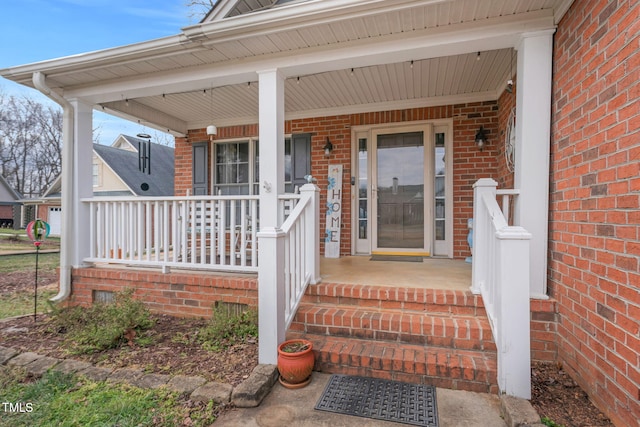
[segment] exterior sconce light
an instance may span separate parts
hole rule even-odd
[[[487,139],[486,132],[482,126],[481,126],[475,136],[475,143],[479,150],[482,151],[487,142]]]
[[[217,130],[216,126],[212,125],[208,125],[206,129],[206,132],[209,137],[209,140],[212,141],[214,136],[217,135]]]
[[[329,137],[326,138],[326,143],[323,148],[325,157],[329,157],[332,150],[333,150],[333,146],[331,142],[330,141]]]

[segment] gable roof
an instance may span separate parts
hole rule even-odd
[[[0,203],[7,202],[14,203],[23,197],[17,192],[13,189],[2,175],[0,175],[0,190]]]
[[[134,143],[135,151],[97,144],[93,144],[94,151],[117,176],[124,182],[135,196],[172,196],[174,192],[174,149],[163,145],[151,143],[151,173],[139,171],[138,154],[137,148],[138,142],[146,142],[140,138],[126,137]],[[141,188],[146,183],[149,188],[145,191]]]
[[[141,172],[138,168],[138,143],[146,140],[126,135],[120,135],[111,147],[99,144],[93,144],[93,150],[104,162],[125,184],[131,191],[127,193],[119,192],[95,192],[94,195],[107,196],[121,196],[125,195],[146,196],[174,196],[174,148],[152,143],[151,154],[151,174]],[[42,197],[50,199],[60,197],[61,191],[61,179],[59,175]],[[121,140],[125,141],[133,150],[126,148],[122,148]],[[142,183],[147,183],[150,188],[146,191],[141,189]]]

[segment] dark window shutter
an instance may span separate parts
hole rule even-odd
[[[297,134],[292,136],[291,150],[292,166],[292,174],[291,178],[293,186],[302,186],[307,182],[304,177],[311,173],[311,134]]]
[[[193,143],[192,148],[192,195],[207,195],[208,191],[208,152],[209,142],[203,142],[201,143]]]

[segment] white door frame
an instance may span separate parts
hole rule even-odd
[[[433,256],[436,248],[434,238],[434,152],[435,142],[434,137],[436,132],[445,132],[445,147],[447,155],[445,159],[447,171],[446,180],[446,241],[438,245],[438,256],[452,257],[453,253],[453,134],[453,119],[436,120],[396,123],[365,126],[353,126],[352,131],[352,219],[352,254],[368,254],[377,252],[377,226],[376,221],[377,207],[373,200],[375,193],[372,189],[375,183],[376,148],[378,135],[417,132],[423,132],[425,180],[425,206],[424,210],[425,220],[425,240],[423,248],[419,249],[399,248],[395,249],[383,248],[378,252],[410,254],[417,254],[427,256]],[[368,210],[366,231],[367,239],[359,239],[359,146],[359,141],[362,137],[367,139],[367,190]]]

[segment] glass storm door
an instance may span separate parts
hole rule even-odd
[[[378,252],[400,252],[404,250],[408,252],[421,252],[428,250],[425,246],[425,152],[423,132],[377,135],[375,151],[375,184],[372,201],[376,204],[376,222],[375,229],[374,250]]]

